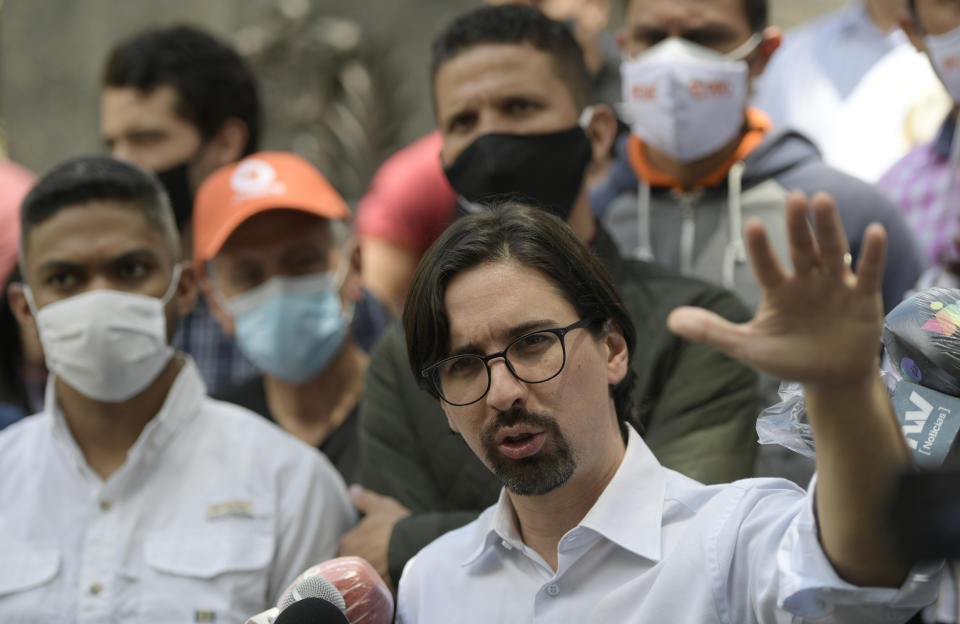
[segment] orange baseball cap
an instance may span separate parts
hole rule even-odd
[[[313,165],[303,158],[291,152],[261,152],[249,156],[236,163],[220,168],[205,179],[196,195],[193,215],[194,263],[201,264],[213,258],[233,231],[246,220],[259,213],[274,209],[296,209],[330,219],[350,219],[351,212],[341,196]]]

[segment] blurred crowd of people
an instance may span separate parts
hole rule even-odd
[[[868,621],[960,622],[958,580],[931,567],[905,568],[880,544],[883,483],[910,462],[886,400],[870,380],[882,316],[918,288],[960,286],[960,141],[960,0],[860,0],[784,33],[769,22],[767,0],[489,0],[445,25],[432,44],[431,91],[436,129],[383,161],[358,205],[351,207],[317,167],[295,153],[264,144],[258,79],[230,45],[191,25],[156,27],[117,42],[103,64],[100,107],[102,145],[36,175],[9,161],[0,162],[0,496],[0,586],[0,614],[18,621],[238,622],[276,602],[292,579],[311,564],[345,554],[366,558],[398,596],[399,621]],[[757,445],[756,420],[783,378],[808,385],[818,461]]]

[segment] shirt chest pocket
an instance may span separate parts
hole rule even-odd
[[[142,621],[165,622],[243,621],[252,614],[263,609],[268,599],[268,584],[275,547],[273,535],[257,522],[214,523],[200,529],[156,532],[147,535],[144,544],[143,573],[141,577],[140,614]]]
[[[45,621],[56,621],[62,614],[57,613],[59,592],[52,587],[60,571],[60,552],[57,547],[28,543],[7,544],[0,542],[0,613],[3,613],[3,621],[11,623]]]

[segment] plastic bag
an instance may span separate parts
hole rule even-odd
[[[888,314],[883,329],[884,356],[880,376],[892,397],[901,381],[905,380],[950,396],[960,396],[960,289],[933,287],[918,293],[903,302]],[[756,425],[760,444],[778,444],[808,457],[815,456],[812,428],[807,417],[803,387],[800,383],[784,381],[778,391],[780,402],[762,411]],[[903,415],[898,413],[898,418],[903,422]]]

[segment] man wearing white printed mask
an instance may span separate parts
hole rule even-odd
[[[921,260],[896,208],[879,190],[822,165],[813,144],[793,131],[774,133],[764,113],[747,107],[749,80],[760,73],[779,42],[776,30],[766,27],[767,5],[766,0],[631,0],[627,5],[624,28],[619,38],[624,54],[622,72],[624,99],[623,114],[633,130],[615,170],[632,172],[637,182],[606,205],[594,206],[626,255],[648,259],[732,288],[752,308],[759,304],[760,289],[746,261],[742,230],[746,218],[757,217],[765,223],[782,258],[787,259],[782,209],[788,190],[827,191],[835,195],[855,260],[860,250],[859,234],[870,220],[882,222],[890,234],[890,265],[884,279],[884,302],[887,310],[894,306],[920,273]]]
[[[944,1],[912,0],[901,25],[915,47],[926,54],[934,70],[946,88],[954,105],[943,121],[935,140],[915,148],[888,171],[878,183],[897,200],[909,226],[924,252],[926,261],[932,266],[921,279],[920,286],[940,285],[956,287],[960,282],[960,221],[957,208],[960,197],[960,141],[955,140],[960,102],[960,1],[952,0]]]
[[[210,306],[227,335],[235,337],[244,355],[260,369],[262,375],[218,396],[257,412],[326,454],[348,482],[356,480],[359,464],[356,421],[369,349],[390,318],[385,308],[359,285],[359,254],[350,241],[346,222],[351,213],[341,197],[310,163],[293,153],[264,151],[212,173],[199,190],[194,211],[194,256],[198,272],[210,283],[204,290]]]
[[[15,309],[29,311],[17,320],[37,326],[50,372],[44,411],[0,432],[0,499],[18,504],[0,506],[0,553],[0,611],[14,620],[72,622],[236,621],[271,604],[291,579],[310,563],[335,555],[338,538],[355,520],[343,482],[327,460],[305,445],[246,410],[209,399],[194,361],[170,347],[170,337],[180,316],[188,312],[196,294],[193,268],[179,264],[179,241],[168,201],[156,178],[132,165],[101,156],[76,158],[57,167],[40,180],[22,204],[21,265],[26,284],[9,292]]]

